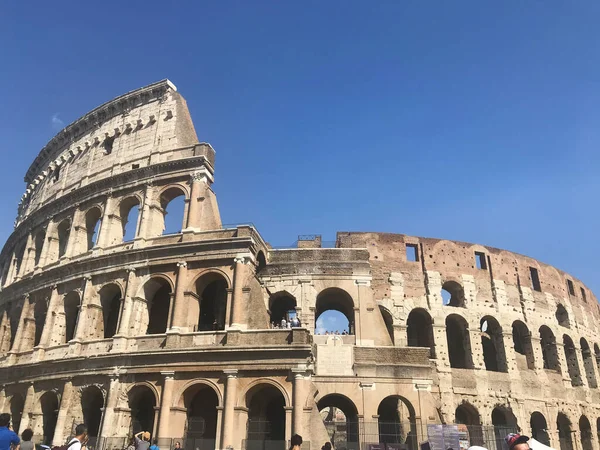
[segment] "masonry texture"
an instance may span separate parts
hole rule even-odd
[[[307,448],[318,448],[329,439],[339,448],[363,449],[369,443],[398,444],[412,450],[428,438],[428,424],[458,424],[462,440],[500,450],[504,433],[519,430],[559,449],[600,450],[599,332],[600,310],[594,294],[577,278],[526,256],[486,246],[397,234],[338,232],[335,244],[326,249],[318,236],[300,238],[297,248],[272,249],[252,225],[223,226],[212,188],[216,153],[209,144],[199,142],[184,99],[167,79],[126,94],[100,106],[64,129],[43,148],[25,175],[26,186],[13,231],[0,254],[0,411],[12,413],[15,430],[33,429],[36,439],[61,446],[78,422],[87,423],[94,445],[103,449],[123,448],[130,433],[146,429],[164,442],[180,440],[185,448],[283,448],[293,433],[304,435]],[[316,333],[318,317],[331,310],[346,317],[348,334],[337,336]],[[178,198],[185,202],[180,232],[165,233],[165,216]],[[300,327],[274,329],[272,323],[298,316]]]

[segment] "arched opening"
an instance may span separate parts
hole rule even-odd
[[[254,386],[246,395],[246,404],[248,408],[247,440],[246,447],[247,450],[264,450],[285,447],[285,428],[286,424],[285,409],[285,399],[282,393],[276,387],[266,384]]]
[[[416,450],[418,446],[416,430],[417,425],[413,406],[406,399],[396,396],[390,396],[383,399],[378,408],[378,414],[379,442],[389,444],[405,444],[409,450]]]
[[[269,300],[270,322],[274,327],[281,327],[285,324],[291,323],[292,318],[297,317],[296,309],[297,303],[295,298],[286,292],[281,292],[272,295]]]
[[[597,388],[597,382],[595,374],[594,365],[594,357],[589,346],[588,342],[583,338],[580,339],[580,344],[586,376],[587,381],[590,388]]]
[[[531,429],[532,437],[545,445],[550,446],[550,438],[549,438],[547,422],[545,418],[541,413],[536,411],[532,413],[530,421],[530,425]]]
[[[172,292],[170,284],[164,278],[153,278],[145,284],[144,289],[145,297],[148,303],[149,313],[148,325],[146,334],[162,334],[166,332],[170,317],[170,308]]]
[[[35,300],[34,309],[35,335],[34,336],[34,347],[40,344],[47,313],[47,306],[46,299],[41,298],[36,301]]]
[[[498,449],[503,449],[504,439],[508,433],[517,433],[518,429],[517,420],[515,416],[509,408],[502,406],[497,406],[492,411],[491,417],[495,435],[496,447]]]
[[[517,359],[517,367],[520,369],[524,369],[535,370],[535,362],[530,333],[527,326],[521,321],[518,320],[513,322],[512,327],[512,333],[514,348]]]
[[[571,426],[571,422],[568,418],[564,413],[558,413],[557,418],[557,426],[559,437],[560,446],[560,450],[573,450],[572,431]]]
[[[455,281],[446,281],[442,286],[441,297],[442,295],[443,304],[447,306],[458,307],[465,307],[465,296],[463,287],[459,283]]]
[[[544,325],[540,327],[539,331],[540,333],[540,342],[542,350],[543,359],[544,365],[544,369],[552,370],[556,371],[560,371],[560,366],[555,336],[554,335],[550,328]]]
[[[58,416],[59,404],[58,398],[55,392],[51,391],[48,391],[41,396],[40,401],[42,415],[43,429],[43,433],[42,444],[51,445],[54,437],[55,429]]]
[[[594,344],[594,349],[596,366],[600,372],[600,347],[597,345],[599,344]]]
[[[183,225],[185,209],[185,193],[180,188],[172,187],[163,192],[160,198],[161,206],[163,211],[164,225],[162,234],[164,235],[180,233],[184,225]]]
[[[559,325],[568,328],[570,328],[570,322],[568,313],[566,309],[562,304],[558,304],[555,315],[557,321]]]
[[[379,309],[380,311],[389,336],[393,346],[395,342],[394,336],[394,332],[393,319],[392,315],[388,309],[380,305],[379,304]]]
[[[71,223],[70,219],[65,219],[59,224],[57,228],[58,238],[58,254],[59,258],[65,256],[69,240],[71,227]]]
[[[435,349],[432,320],[431,317],[425,309],[417,308],[411,311],[407,319],[407,341],[409,347],[425,347],[430,348],[430,358],[435,358]]]
[[[86,224],[87,246],[88,251],[92,249],[96,246],[101,222],[102,213],[99,207],[94,207],[87,211],[85,218]]]
[[[88,427],[88,435],[92,438],[98,438],[102,416],[102,412],[104,405],[104,397],[98,386],[89,386],[83,390],[81,397],[81,404],[84,424]]]
[[[196,291],[199,295],[199,311],[197,331],[225,330],[225,326],[227,302],[227,292],[228,286],[227,282],[222,276],[215,273],[209,273],[199,278],[196,283]]]
[[[260,250],[257,254],[256,258],[257,264],[256,272],[257,274],[261,272],[266,266],[267,264],[265,254],[261,251]]]
[[[137,236],[140,204],[138,198],[134,196],[124,199],[119,206],[119,211],[122,228],[122,242],[128,242],[134,240]]]
[[[485,316],[480,320],[481,339],[485,366],[487,371],[502,372],[507,372],[508,370],[503,339],[502,329],[496,319],[491,316]]]
[[[484,446],[484,441],[481,422],[480,415],[475,407],[467,403],[463,403],[456,408],[455,413],[455,422],[459,427],[459,431],[465,432],[464,427],[466,430],[471,446]]]
[[[187,419],[185,436],[186,448],[195,449],[214,449],[216,442],[217,420],[217,411],[219,404],[218,398],[216,393],[211,387],[201,384],[197,384],[187,389],[184,394],[184,401],[187,412]]]
[[[73,291],[68,294],[64,297],[64,303],[63,305],[65,317],[65,341],[62,343],[66,343],[70,341],[75,338],[75,334],[78,320],[80,304],[80,298],[77,292]]]
[[[102,310],[103,334],[103,338],[112,338],[117,333],[121,304],[122,295],[120,287],[114,283],[103,286],[99,293]]]
[[[342,334],[345,332],[354,336],[355,330],[354,302],[350,295],[344,290],[337,288],[328,288],[323,291],[317,296],[315,312],[316,334],[334,333],[338,332]],[[336,311],[341,314],[333,313]]]
[[[35,236],[35,244],[34,242],[35,247],[34,262],[36,268],[40,263],[43,248],[45,243],[46,237],[46,229],[41,229]]]
[[[577,359],[576,350],[574,344],[572,340],[566,333],[563,337],[563,342],[565,357],[567,364],[568,371],[571,381],[572,386],[581,386],[583,383]]]
[[[581,441],[583,450],[593,450],[591,425],[588,419],[585,415],[580,416],[579,425],[580,437]]]
[[[334,448],[358,449],[359,441],[359,433],[358,412],[356,407],[352,401],[343,395],[337,394],[329,394],[320,399],[317,405],[325,426],[327,430],[332,444]]]
[[[10,411],[13,429],[18,431],[20,428],[20,424],[22,417],[24,406],[24,397],[19,394],[14,394],[11,399],[10,404]]]
[[[472,369],[473,365],[470,340],[468,328],[468,324],[464,318],[456,314],[452,314],[446,317],[446,329],[448,349],[450,366],[453,368]]]
[[[135,434],[141,431],[148,431],[152,432],[154,428],[155,411],[156,403],[156,398],[153,391],[148,387],[144,385],[139,385],[133,387],[128,393],[129,407],[131,410],[131,420],[130,433]]]

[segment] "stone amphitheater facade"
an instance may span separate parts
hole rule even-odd
[[[293,433],[300,433],[313,449],[332,438],[338,447],[365,448],[366,443],[403,444],[412,450],[427,439],[429,424],[456,424],[471,443],[501,448],[501,432],[519,429],[556,448],[598,450],[600,418],[599,364],[600,310],[594,294],[577,278],[529,257],[481,245],[397,234],[338,232],[334,248],[323,248],[319,236],[300,239],[296,248],[273,249],[252,225],[223,226],[212,188],[216,153],[210,145],[198,141],[186,103],[173,84],[165,80],[122,95],[88,113],[61,131],[41,151],[25,175],[27,187],[20,204],[14,230],[1,252],[0,333],[0,409],[12,414],[15,430],[30,428],[46,443],[63,444],[75,423],[86,422],[98,448],[121,448],[130,432],[147,429],[160,439],[181,439],[185,448],[282,448]],[[349,336],[315,335],[316,318],[329,309],[343,313],[349,322]],[[164,234],[166,213],[171,200],[186,198],[179,233]],[[298,315],[302,327],[272,330],[271,324],[290,312]],[[341,411],[345,426],[323,420],[325,414]]]

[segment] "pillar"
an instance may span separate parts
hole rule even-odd
[[[27,326],[26,321],[29,311],[30,306],[29,301],[29,294],[25,294],[23,297],[23,303],[15,337],[13,344],[10,350],[12,353],[22,351],[22,346],[23,336],[25,333],[25,329]]]
[[[35,238],[32,232],[28,234],[26,247],[23,258],[21,266],[21,271],[20,269],[21,274],[25,274],[29,273],[34,269],[35,263],[35,241],[34,243]]]
[[[52,331],[54,321],[54,317],[57,311],[57,310],[61,296],[58,291],[58,284],[53,286],[48,308],[46,312],[46,316],[44,326],[39,344],[40,347],[45,347],[49,344],[50,340],[50,335]]]
[[[57,228],[58,224],[53,220],[49,222],[47,229],[45,241],[40,258],[40,263],[39,261],[38,267],[43,267],[48,264],[52,262],[55,255],[58,255],[58,243]]]
[[[203,181],[203,177],[201,176],[201,172],[192,174],[190,181],[191,189],[188,211],[188,215],[186,223],[186,228],[199,228],[200,226],[201,217],[200,202],[201,184]]]
[[[161,397],[160,410],[158,428],[158,438],[170,438],[172,437],[169,426],[174,383],[174,374],[173,370],[168,372],[160,372],[164,377],[163,390],[162,388]]]
[[[35,392],[34,383],[30,383],[28,387],[24,404],[22,416],[20,424],[20,428],[18,434],[20,435],[25,429],[29,428],[30,424],[30,418],[33,411],[34,404],[35,398]]]
[[[188,331],[188,310],[185,297],[185,291],[187,284],[187,262],[179,262],[177,265],[177,276],[175,290],[173,310],[173,315],[171,327],[172,330],[178,330],[186,332]]]
[[[245,315],[245,308],[246,306],[243,302],[243,287],[247,270],[247,257],[235,257],[234,262],[235,266],[233,280],[233,294],[232,303],[233,301],[231,316],[231,328],[238,329],[245,328],[247,323]]]
[[[103,248],[120,243],[112,236],[112,232],[116,226],[122,226],[122,218],[118,215],[113,214],[115,199],[109,195],[105,203],[100,226],[96,242],[97,247]]]
[[[87,335],[89,334],[87,330],[88,314],[89,316],[88,307],[90,301],[91,281],[92,280],[91,276],[85,276],[83,282],[80,307],[74,336],[76,341],[84,341]]]
[[[147,183],[144,195],[143,204],[141,205],[139,217],[139,228],[138,237],[146,239],[155,236],[159,236],[160,234],[159,230],[154,230],[153,221],[157,219],[157,215],[162,213],[159,206],[152,204],[156,193],[156,188],[151,183]]]
[[[293,381],[292,403],[293,411],[292,433],[303,435],[304,429],[302,421],[303,417],[303,409],[305,401],[305,389],[304,375],[305,371],[301,369],[292,369]]]
[[[238,371],[235,369],[228,369],[223,371],[226,377],[225,386],[225,394],[223,414],[222,441],[220,449],[224,449],[228,447],[234,447],[234,443],[235,429],[234,431],[235,402],[237,394],[237,377]]]
[[[133,284],[136,275],[135,268],[127,268],[127,280],[125,288],[124,297],[123,303],[120,316],[118,330],[118,336],[129,336],[129,324],[133,306],[133,303],[131,298],[131,294],[134,287]]]
[[[86,252],[87,250],[87,231],[85,225],[85,213],[78,208],[75,211],[73,215],[70,232],[64,257],[70,258]]]
[[[64,384],[59,409],[55,430],[54,438],[52,444],[54,446],[59,446],[64,444],[67,437],[65,434],[65,430],[67,423],[67,418],[70,412],[72,395],[73,395],[74,390],[72,382],[69,378]]]
[[[111,376],[106,402],[104,406],[99,434],[99,437],[105,438],[112,437],[115,432],[115,414],[114,409],[116,408],[120,392],[120,385],[119,376],[116,374]]]

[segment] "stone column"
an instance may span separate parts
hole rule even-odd
[[[235,434],[234,427],[235,409],[234,411],[237,392],[237,377],[238,371],[235,369],[228,369],[223,371],[226,377],[225,388],[225,394],[223,414],[222,442],[220,448],[224,449],[228,447],[234,447],[234,438]]]
[[[52,288],[52,292],[47,310],[46,315],[44,326],[39,344],[39,347],[45,348],[49,343],[55,317],[60,302],[61,296],[58,291],[58,285],[54,285]]]
[[[34,383],[29,383],[24,404],[22,416],[20,424],[20,428],[18,434],[20,435],[25,429],[29,428],[30,424],[30,418],[31,418],[35,401],[35,392]]]
[[[244,283],[247,271],[247,257],[236,257],[234,260],[235,266],[233,280],[233,304],[231,316],[231,328],[236,329],[245,329],[247,324],[245,310],[246,305],[243,302],[243,283]]]
[[[120,392],[120,383],[118,374],[113,374],[110,379],[110,383],[107,395],[107,399],[104,408],[99,436],[104,438],[113,437],[115,433],[115,426],[116,422],[115,417],[115,408],[116,408]]]
[[[83,282],[81,297],[80,309],[74,335],[75,337],[75,341],[79,342],[84,341],[87,335],[89,334],[87,330],[88,314],[89,316],[88,306],[90,302],[90,293],[92,285],[91,280],[92,280],[91,276],[85,276]]]
[[[156,193],[156,188],[151,183],[147,183],[144,195],[143,204],[141,205],[139,217],[139,230],[138,237],[146,239],[156,236],[159,236],[162,230],[158,230],[154,222],[162,213],[160,209],[160,205],[154,205],[153,200]]]
[[[285,422],[285,434],[286,446],[288,445],[291,440],[292,434],[292,422],[293,408],[291,407],[286,407],[288,406],[284,407],[286,419]]]
[[[16,274],[19,275],[26,274],[30,272],[34,269],[35,263],[35,250],[34,235],[30,232],[28,235],[26,246],[21,266],[20,274]]]
[[[54,254],[58,255],[58,245],[57,228],[58,224],[49,218],[49,222],[47,227],[46,236],[39,263],[37,267],[42,267],[52,262],[55,255]]]
[[[65,434],[65,430],[67,422],[67,418],[70,412],[72,398],[74,390],[71,379],[69,379],[64,383],[59,409],[55,430],[54,438],[52,444],[54,446],[59,446],[64,444],[67,437]]]
[[[69,237],[66,250],[63,256],[69,258],[87,252],[87,231],[85,225],[85,217],[84,212],[77,208],[73,215]]]
[[[201,221],[200,195],[201,189],[201,184],[205,179],[199,171],[192,174],[190,181],[190,198],[189,202],[188,215],[185,228],[198,229]]]
[[[122,226],[120,215],[113,214],[115,199],[109,194],[105,203],[102,218],[96,241],[96,247],[104,248],[119,243],[113,236],[113,230],[118,226]]]
[[[136,275],[135,268],[127,268],[127,281],[124,294],[124,298],[120,316],[118,331],[118,336],[129,336],[129,324],[133,306],[133,303],[131,297],[132,291],[134,287],[133,284]]]
[[[185,291],[187,284],[187,262],[180,262],[176,264],[178,269],[177,274],[173,310],[173,315],[171,327],[171,330],[179,330],[183,332],[189,331],[188,326],[188,310],[185,297]]]
[[[160,372],[164,377],[164,382],[161,394],[160,411],[158,427],[158,438],[170,438],[172,437],[169,426],[174,383],[174,374],[173,370],[168,372]]]
[[[304,430],[303,417],[306,394],[305,371],[304,369],[292,369],[293,381],[293,395],[292,401],[293,413],[292,432],[293,434],[308,435]]]
[[[233,288],[229,288],[225,291],[227,292],[226,309],[226,315],[225,320],[226,328],[231,322],[232,305],[233,293]]]
[[[23,303],[22,307],[19,321],[13,344],[10,350],[11,353],[19,352],[22,351],[22,345],[23,337],[25,333],[27,325],[26,320],[28,316],[30,307],[29,300],[29,294],[25,294],[23,297]]]

